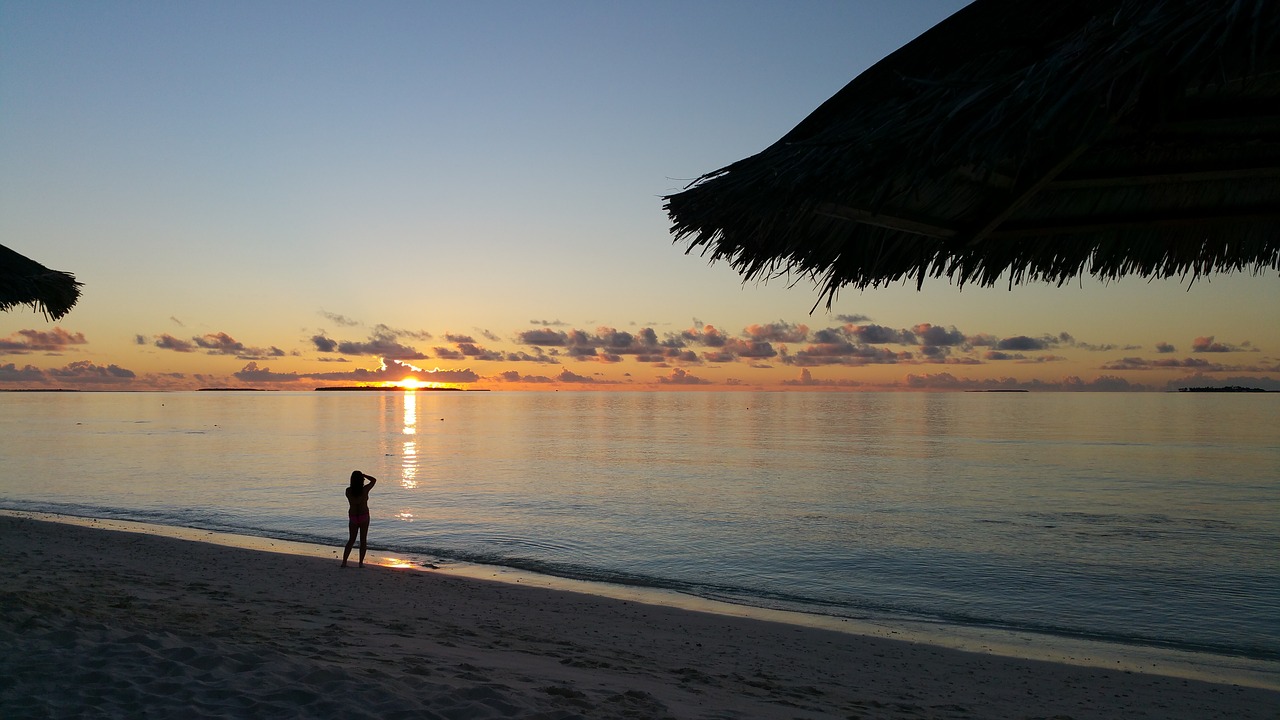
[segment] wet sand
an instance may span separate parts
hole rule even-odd
[[[712,614],[564,591],[392,568],[339,569],[333,560],[0,515],[0,549],[7,564],[0,604],[0,714],[7,718],[81,717],[666,718],[1280,718],[1280,692],[1142,673],[1010,658],[760,620]]]

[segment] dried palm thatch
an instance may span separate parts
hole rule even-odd
[[[977,0],[858,76],[779,141],[758,154],[703,176],[664,201],[675,238],[714,261],[725,259],[748,280],[796,274],[813,278],[829,304],[845,284],[862,290],[911,278],[946,277],[959,284],[1042,281],[1062,283],[1085,273],[1108,280],[1127,275],[1195,278],[1207,273],[1280,268],[1280,3],[1273,0],[1078,0],[1050,3],[1015,0]]]
[[[56,320],[67,314],[79,298],[81,284],[69,273],[52,270],[0,244],[0,311],[7,311],[18,305],[26,304],[43,313],[47,319]]]

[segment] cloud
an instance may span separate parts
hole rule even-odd
[[[679,334],[679,338],[685,341],[694,343],[709,347],[722,347],[726,342],[726,336],[712,325],[694,325],[696,326],[684,331]]]
[[[1217,364],[1207,353],[1260,352],[1249,343],[1225,344],[1208,335],[1195,340],[1191,357],[1176,358],[1173,344],[1138,345],[1084,343],[1068,332],[1018,334],[1002,338],[985,333],[967,336],[954,326],[920,323],[897,327],[875,324],[866,315],[838,315],[843,324],[819,329],[782,320],[744,325],[739,333],[725,333],[720,327],[694,319],[692,327],[678,332],[656,331],[657,323],[629,323],[625,329],[604,325],[573,329],[558,319],[530,320],[530,327],[505,339],[483,328],[438,334],[441,342],[410,345],[408,339],[431,338],[431,332],[398,329],[384,324],[373,325],[367,339],[334,337],[322,328],[297,344],[316,360],[333,363],[355,358],[354,365],[328,367],[345,372],[309,374],[305,371],[273,373],[264,360],[293,354],[274,346],[263,348],[246,345],[225,332],[211,332],[195,337],[166,334],[134,336],[135,343],[178,352],[233,356],[256,363],[241,370],[245,377],[288,386],[306,378],[379,382],[388,373],[358,368],[360,357],[377,357],[387,364],[435,357],[453,364],[487,362],[553,365],[566,364],[566,359],[612,365],[636,362],[655,369],[667,384],[696,384],[697,366],[738,364],[771,369],[771,382],[793,387],[859,385],[857,381],[816,379],[804,370],[886,364],[944,365],[955,374],[965,372],[958,367],[989,362],[1046,363],[1083,360],[1086,352],[1112,351],[1108,363],[1090,363],[1106,373],[1133,378],[1132,372],[1162,370],[1161,383],[1176,370],[1211,374],[1268,372],[1279,364],[1269,357],[1255,363]],[[0,358],[7,354],[75,348],[84,338],[57,328],[50,331],[27,330],[0,341]],[[624,368],[550,377],[522,368],[490,377],[496,382],[579,383],[607,384],[612,378],[629,377]],[[321,310],[319,315],[343,328],[364,325],[347,317]],[[14,365],[6,371],[34,383],[33,374]],[[1060,380],[1029,387],[1057,390],[1067,386]],[[790,366],[800,377],[788,377],[782,366]],[[234,383],[232,376],[223,374],[216,380]],[[392,366],[389,373],[407,372]],[[33,370],[47,379],[45,371]]]
[[[856,345],[847,341],[828,336],[833,342],[818,343],[812,344],[794,354],[782,353],[780,358],[784,364],[799,366],[842,365],[894,364],[912,358],[909,352],[896,352],[886,348],[863,345]],[[815,335],[815,340],[824,335],[823,331]]]
[[[850,344],[851,336],[850,330],[847,326],[839,328],[827,328],[815,332],[812,338],[813,344],[820,345],[827,345]]]
[[[383,367],[379,371],[394,381],[410,378],[426,382],[457,384],[473,383],[480,380],[480,376],[468,368],[464,369],[442,369],[437,367],[431,370],[425,370],[409,363],[393,359],[384,359]]]
[[[1150,386],[1131,383],[1127,380],[1119,377],[1103,375],[1087,383],[1082,383],[1083,387],[1070,387],[1064,386],[1064,389],[1110,392],[1147,391],[1155,389]]]
[[[322,333],[311,338],[313,345],[321,352],[336,352],[343,355],[358,356],[373,356],[408,360],[417,359],[426,359],[430,357],[415,348],[398,343],[398,337],[404,331],[396,331],[384,325],[380,325],[375,327],[368,340],[363,342],[353,341],[335,341],[327,337]],[[416,335],[430,337],[429,333],[416,333]]]
[[[769,342],[740,340],[736,338],[729,338],[724,348],[724,353],[729,355],[729,359],[724,361],[732,361],[735,357],[754,359],[777,357],[778,353]]]
[[[360,322],[349,318],[343,315],[329,312],[324,310],[320,310],[319,314],[337,325],[345,327],[352,327],[360,325]]]
[[[1075,343],[1071,346],[1074,347],[1093,352],[1107,352],[1115,350],[1117,346],[1113,344],[1104,344],[1098,345],[1086,343]],[[1138,349],[1137,347],[1127,346],[1126,349]]]
[[[260,348],[249,347],[236,340],[223,331],[194,337],[189,341],[181,339],[165,333],[160,334],[153,343],[155,347],[176,352],[187,353],[202,349],[209,355],[231,355],[243,360],[263,359],[270,357],[283,357],[288,354],[278,347]],[[141,344],[145,342],[145,337],[140,335],[135,338]]]
[[[945,373],[918,375],[908,374],[903,382],[906,387],[919,390],[949,390],[953,391],[970,390],[1087,391],[1105,391],[1109,392],[1130,391],[1149,391],[1157,389],[1151,386],[1133,383],[1115,376],[1100,376],[1091,381],[1086,382],[1075,376],[1069,376],[1057,381],[1044,381],[1038,380],[1020,381],[1014,378],[986,379],[957,378],[949,373]]]
[[[690,374],[684,370],[679,368],[673,368],[667,376],[659,376],[656,378],[659,384],[683,385],[706,385],[713,383],[709,380],[703,379]]]
[[[476,382],[481,377],[470,369],[446,370],[438,368],[428,371],[403,361],[391,358],[384,358],[381,366],[376,369],[357,368],[350,371],[338,372],[302,374],[298,376],[321,381],[352,381],[366,383],[398,382],[405,379],[414,379],[426,382],[461,384]]]
[[[472,337],[464,334],[447,334],[443,337],[450,342],[457,343],[457,349],[441,346],[432,347],[431,351],[435,352],[435,356],[443,360],[462,360],[465,356],[473,360],[485,360],[502,361],[508,358],[502,351],[479,346]]]
[[[1215,342],[1215,336],[1204,336],[1195,338],[1192,342],[1192,352],[1201,353],[1216,353],[1239,352],[1245,351],[1246,347],[1240,347],[1222,343]]]
[[[1045,340],[1033,338],[1026,336],[1015,336],[1000,340],[995,347],[999,350],[1028,351],[1033,350],[1042,350],[1049,346]]]
[[[155,340],[154,345],[159,348],[173,351],[186,353],[195,351],[196,347],[194,343],[179,339],[165,333],[163,333]]]
[[[372,330],[371,337],[384,337],[396,339],[402,336],[421,341],[431,340],[433,336],[430,332],[423,330],[414,331],[412,330],[392,328],[384,324],[376,324]]]
[[[655,352],[659,347],[656,334],[651,328],[645,328],[634,334],[609,327],[599,327],[591,339],[592,343],[612,354],[623,355],[631,355]]]
[[[535,347],[533,355],[523,351],[509,352],[505,354],[504,359],[510,362],[518,362],[522,361],[546,364],[560,364],[557,358],[547,354],[539,347]]]
[[[174,316],[170,316],[169,320],[180,327],[185,327],[185,324],[180,320]]]
[[[1270,377],[1239,376],[1211,378],[1198,373],[1187,377],[1169,382],[1167,389],[1174,390],[1186,387],[1208,387],[1212,388],[1233,387],[1244,387],[1257,388],[1273,392],[1280,392],[1280,378]]]
[[[1066,357],[1048,354],[1038,356],[1029,358],[1023,358],[1017,361],[1023,364],[1034,364],[1067,361]]]
[[[231,355],[243,359],[261,359],[267,357],[282,357],[287,353],[275,346],[267,349],[247,347],[224,332],[218,332],[192,338],[195,345],[206,350],[210,355]]]
[[[545,328],[521,332],[517,336],[517,342],[522,344],[545,347],[562,347],[568,344],[568,337],[566,333]]]
[[[566,368],[562,370],[560,374],[556,378],[557,381],[568,383],[578,383],[587,384],[595,382],[594,378],[573,373]]]
[[[63,368],[50,369],[45,372],[51,381],[81,384],[117,384],[128,383],[136,378],[136,374],[132,371],[113,364],[106,366],[99,366],[87,360],[70,363]]]
[[[601,326],[593,332],[577,329],[566,332],[543,328],[518,333],[517,342],[538,347],[541,354],[541,347],[566,348],[565,354],[574,359],[604,362],[620,362],[623,356],[645,356],[662,355],[667,344],[659,342],[655,331],[650,328],[645,328],[634,333]]]
[[[785,343],[799,343],[804,342],[808,339],[809,329],[806,325],[788,323],[784,321],[779,321],[775,323],[763,324],[754,324],[745,328],[743,332],[744,337],[756,343],[780,342]]]
[[[314,336],[310,339],[316,349],[321,352],[330,353],[335,352],[338,346],[338,342],[327,337],[323,333]]]
[[[846,339],[865,344],[914,344],[915,340],[910,332],[873,324],[865,325],[848,325],[840,329],[828,329],[822,332],[822,337],[828,339],[837,334]]]
[[[505,371],[494,377],[494,379],[503,382],[535,383],[542,384],[554,383],[556,381],[551,378],[539,375],[522,375],[517,371]]]
[[[232,374],[236,379],[246,382],[268,383],[297,382],[305,377],[295,373],[276,373],[265,367],[259,368],[256,362],[249,362],[244,368]]]
[[[1109,370],[1141,370],[1179,368],[1192,368],[1207,371],[1220,371],[1226,369],[1222,366],[1200,358],[1166,359],[1150,360],[1138,357],[1126,357],[1103,364],[1100,369]]]
[[[810,370],[806,368],[801,370],[798,378],[794,379],[781,381],[782,385],[786,386],[809,387],[855,387],[864,385],[864,383],[846,379],[832,379],[820,380],[813,377]]]
[[[22,368],[17,368],[15,363],[9,363],[0,365],[0,383],[45,383],[47,379],[44,371],[31,365],[26,365]]]
[[[429,371],[415,373],[414,377],[419,380],[439,383],[462,384],[473,383],[478,381],[482,378],[471,369],[445,370],[437,368]]]
[[[922,345],[930,346],[945,347],[957,346],[965,343],[966,339],[964,335],[953,326],[948,329],[927,323],[923,323],[915,326],[912,330]]]
[[[493,351],[470,342],[458,343],[458,350],[466,357],[478,360],[498,361],[502,361],[505,357],[503,353],[499,351]]]
[[[0,339],[0,355],[17,355],[35,352],[59,352],[70,346],[88,344],[83,333],[70,333],[59,327],[55,327],[51,330],[45,331],[30,329],[20,330],[6,338]]]

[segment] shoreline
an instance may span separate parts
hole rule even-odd
[[[1280,691],[1280,664],[1260,660],[1006,630],[947,625],[942,623],[862,620],[766,608],[707,599],[667,590],[568,579],[499,566],[459,563],[434,564],[420,557],[404,557],[370,548],[367,564],[388,568],[584,595],[679,610],[835,632],[856,637],[900,641],[952,651],[971,652],[997,657],[1146,674]],[[256,551],[337,561],[342,547],[133,521],[0,509],[0,518],[31,519],[88,528],[120,531]]]
[[[461,717],[602,718],[985,718],[1034,717],[1274,718],[1280,707],[1280,691],[959,651],[921,644],[633,602],[580,593],[378,566],[341,571],[334,560],[0,515],[0,550],[9,560],[8,579],[0,593],[0,640],[9,651],[0,655],[0,703],[8,717],[149,716]]]

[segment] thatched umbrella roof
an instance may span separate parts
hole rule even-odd
[[[6,311],[18,305],[27,304],[40,311],[49,319],[56,320],[67,314],[79,298],[81,284],[69,273],[52,270],[0,244],[0,311]]]
[[[776,143],[759,153],[706,175],[664,201],[676,239],[713,260],[725,259],[748,280],[792,273],[811,276],[823,289],[829,305],[838,289],[849,284],[859,289],[932,276],[989,286],[1007,273],[1011,284],[1037,280],[1062,283],[1085,273],[1103,278],[1191,276],[1220,271],[1280,269],[1280,3],[1273,0],[1077,0],[1047,3],[1019,0],[977,0],[855,78]]]

